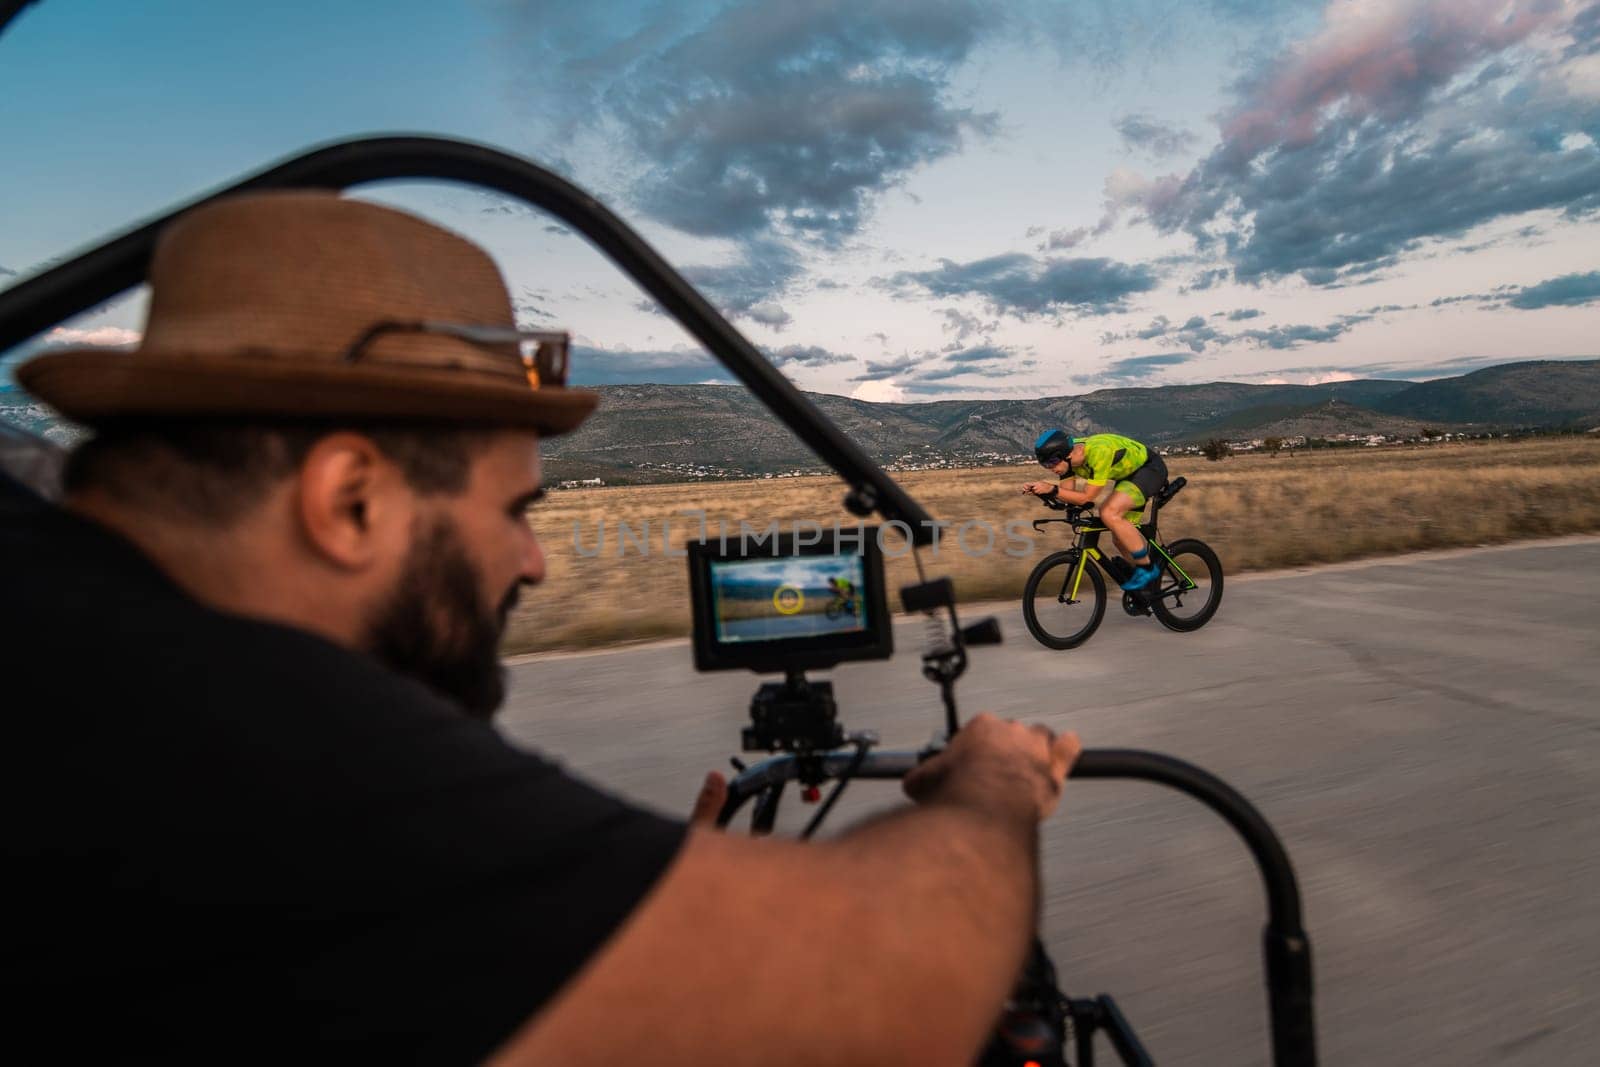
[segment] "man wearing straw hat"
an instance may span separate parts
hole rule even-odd
[[[721,836],[708,829],[724,783],[709,775],[689,825],[629,805],[506,743],[487,722],[504,695],[496,644],[519,590],[542,579],[544,561],[525,514],[539,495],[539,438],[572,430],[595,408],[596,394],[566,387],[565,338],[518,331],[504,283],[489,256],[462,238],[401,212],[320,192],[245,195],[196,208],[166,230],[154,256],[149,319],[137,352],[50,352],[18,369],[22,386],[95,434],[69,458],[59,506],[0,476],[0,547],[7,570],[5,848],[9,906],[1,971],[13,1043],[61,1059],[462,1063],[499,1053],[506,1062],[713,1062],[757,1049],[827,1062],[967,1062],[981,1043],[1023,958],[1035,920],[1038,822],[1055,807],[1077,740],[982,715],[905,784],[918,804],[819,845]]]

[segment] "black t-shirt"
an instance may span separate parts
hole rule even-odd
[[[572,975],[647,892],[683,842],[684,825],[636,809],[577,781],[540,757],[518,750],[417,683],[306,632],[211,611],[187,597],[129,543],[36,497],[0,474],[0,571],[4,626],[0,649],[0,822],[7,893],[0,956],[8,1048],[41,1048],[45,1061],[116,1060],[461,1063],[487,1055]]]

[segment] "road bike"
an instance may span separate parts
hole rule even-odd
[[[826,618],[831,621],[845,616],[854,617],[858,615],[857,596],[853,589],[847,590],[835,589],[831,599],[825,610]]]
[[[1119,585],[1131,574],[1131,566],[1119,556],[1108,556],[1098,545],[1107,527],[1086,508],[1042,497],[1045,507],[1066,512],[1065,518],[1033,520],[1034,531],[1058,522],[1075,531],[1072,547],[1046,556],[1031,572],[1024,587],[1022,602],[1024,621],[1033,637],[1048,648],[1063,650],[1075,648],[1089,639],[1103,620],[1107,597],[1106,575]],[[1186,633],[1203,627],[1216,613],[1223,595],[1224,577],[1220,560],[1211,548],[1197,539],[1187,538],[1164,544],[1158,533],[1158,513],[1187,483],[1181,476],[1167,483],[1148,503],[1148,517],[1142,530],[1152,548],[1152,559],[1161,569],[1161,577],[1148,589],[1122,593],[1122,608],[1131,616],[1154,616],[1168,629]]]

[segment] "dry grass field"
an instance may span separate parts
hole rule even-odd
[[[1172,476],[1186,475],[1190,483],[1162,514],[1162,538],[1200,537],[1216,549],[1228,573],[1600,530],[1600,441],[1592,435],[1513,442],[1477,442],[1408,448],[1330,450],[1279,456],[1244,455],[1213,463],[1192,456],[1168,459]],[[844,485],[833,478],[818,477],[554,492],[533,514],[548,560],[548,580],[526,594],[506,636],[507,653],[582,647],[688,633],[689,616],[686,562],[663,553],[663,535],[674,550],[699,533],[699,522],[683,512],[704,510],[714,537],[718,519],[736,536],[741,519],[759,530],[778,519],[786,530],[796,521],[853,526],[856,520],[841,507]],[[1065,527],[1008,542],[1004,524],[1052,515],[1017,489],[1042,475],[1037,466],[905,473],[899,480],[935,517],[953,524],[980,519],[996,531],[988,554],[972,555],[946,540],[937,557],[923,550],[931,574],[951,574],[964,600],[1017,597],[1037,558],[1066,544]],[[910,556],[888,561],[890,593],[916,578]],[[968,529],[966,546],[976,554],[987,544],[981,526]],[[632,538],[620,540],[618,523],[627,523]],[[648,522],[648,554],[639,546]],[[885,545],[891,555],[900,550],[891,536]],[[595,555],[604,521],[604,549]]]

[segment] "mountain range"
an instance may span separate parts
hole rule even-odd
[[[1383,379],[1341,381],[1315,385],[1255,385],[1229,382],[1101,390],[1081,395],[1025,399],[882,403],[825,394],[806,395],[879,464],[1028,455],[1041,428],[1058,425],[1076,433],[1115,432],[1165,446],[1214,438],[1354,434],[1416,435],[1424,426],[1448,432],[1545,428],[1586,430],[1600,425],[1600,360],[1518,362],[1422,383]],[[753,475],[819,467],[821,463],[743,388],[718,385],[618,385],[601,387],[601,409],[576,432],[545,442],[553,479],[655,480],[695,472]]]
[[[883,403],[825,394],[806,395],[873,459],[885,465],[996,460],[1028,455],[1041,428],[1059,426],[1081,434],[1111,431],[1165,446],[1213,438],[1355,434],[1414,435],[1425,426],[1448,432],[1545,428],[1587,430],[1600,426],[1600,360],[1518,362],[1420,383],[1383,379],[1341,381],[1314,385],[1256,385],[1229,382],[1099,390],[1085,394],[1024,399]],[[820,468],[820,461],[742,387],[723,385],[615,385],[598,387],[603,399],[598,412],[575,433],[544,442],[550,480],[600,478],[608,482],[668,481],[701,475],[737,477]],[[65,444],[79,435],[18,389],[0,389],[0,419]]]

